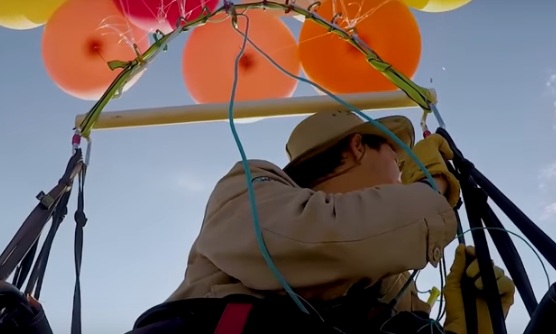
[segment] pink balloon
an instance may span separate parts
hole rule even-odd
[[[170,25],[168,22],[169,6],[167,5],[176,0],[112,0],[118,8],[127,18],[132,24],[147,32],[153,32],[158,29],[165,33],[169,33],[173,30],[172,27],[176,24]]]
[[[205,7],[211,12],[218,8],[219,3],[220,5],[220,0],[162,0],[168,3],[168,14],[167,18],[170,25],[175,28],[181,16],[186,22],[194,20],[202,14]]]

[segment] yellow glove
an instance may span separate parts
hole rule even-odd
[[[474,247],[461,244],[457,247],[455,258],[449,274],[447,278],[444,290],[444,294],[446,302],[446,318],[444,328],[446,332],[452,332],[456,334],[467,334],[464,303],[461,288],[461,280],[464,274],[468,277],[475,278],[474,286],[478,291],[482,291],[484,287],[480,274],[478,262],[475,258],[476,256]],[[501,299],[504,316],[506,317],[510,308],[514,302],[515,286],[512,280],[506,276],[501,268],[494,266],[494,271]],[[487,303],[482,297],[477,296],[476,301],[478,329],[478,334],[493,334],[493,330]],[[466,256],[474,259],[467,267],[466,265]]]
[[[431,135],[417,143],[414,147],[412,151],[433,177],[434,176],[443,175],[448,183],[448,188],[445,195],[452,208],[456,206],[458,202],[460,190],[460,185],[456,177],[448,171],[445,160],[453,159],[453,152],[450,148],[448,143],[445,138],[437,134],[431,134]],[[417,164],[411,157],[407,157],[403,162],[401,178],[404,184],[410,184],[426,178],[425,174]]]

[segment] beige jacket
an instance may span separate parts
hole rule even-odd
[[[424,183],[382,186],[345,194],[328,194],[298,187],[277,165],[265,161],[251,160],[249,164],[252,176],[260,226],[266,246],[276,266],[295,291],[305,299],[329,300],[344,295],[351,286],[362,279],[369,279],[372,285],[382,279],[385,298],[392,298],[406,282],[408,270],[421,269],[429,263],[436,266],[441,258],[445,246],[453,240],[456,234],[456,217],[447,200]],[[240,293],[258,296],[263,291],[279,291],[283,290],[264,260],[254,231],[254,225],[243,165],[239,162],[217,184],[209,199],[200,233],[192,247],[184,280],[168,301],[190,298],[221,297],[231,294]],[[398,310],[428,310],[428,305],[417,298],[414,288],[399,301]]]

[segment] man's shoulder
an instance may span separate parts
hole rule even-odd
[[[252,186],[255,187],[255,191],[276,194],[282,192],[287,188],[292,189],[299,188],[283,170],[275,164],[271,162],[263,160],[249,160],[236,162],[232,167],[216,184],[210,196],[207,208],[209,214],[215,210],[220,210],[226,204],[243,197],[248,190],[248,176]],[[249,170],[249,175],[245,172]]]
[[[249,159],[244,161],[242,160],[238,161],[232,166],[232,170],[240,169],[244,170],[247,165],[251,169],[259,169],[266,170],[270,172],[284,172],[279,166],[274,163],[267,160],[257,159]]]
[[[249,171],[252,183],[257,183],[275,180],[276,181],[280,181],[295,186],[295,184],[287,174],[278,166],[276,164],[266,160],[254,159],[243,161],[239,161],[235,163],[227,174],[222,177],[221,181],[229,179],[241,177],[244,183],[246,180],[246,173]]]

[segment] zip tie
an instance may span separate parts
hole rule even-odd
[[[432,309],[441,294],[440,290],[437,287],[433,286],[430,291],[430,295],[427,301],[427,304],[429,304],[431,308]]]

